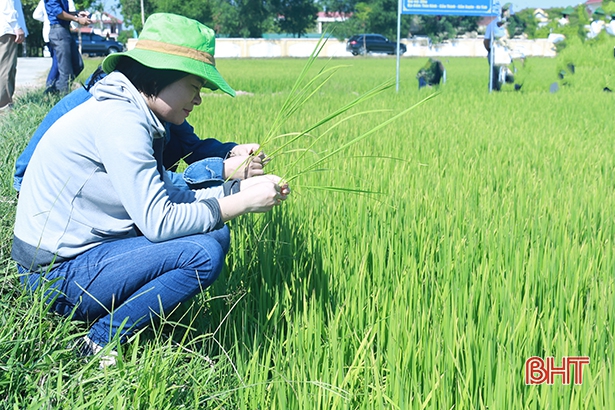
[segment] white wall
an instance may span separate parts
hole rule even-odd
[[[215,58],[263,58],[286,57],[309,57],[316,45],[319,39],[254,39],[232,38],[218,38],[216,42]],[[484,47],[482,37],[473,39],[458,39],[434,46],[425,45],[425,40],[404,39],[400,40],[407,45],[407,51],[402,57],[486,57],[487,53]],[[530,40],[514,39],[509,41],[509,46],[519,54],[527,56],[555,57],[556,53],[553,43],[545,39]],[[351,53],[346,51],[346,42],[333,39],[329,39],[320,53],[319,57],[352,57]],[[128,50],[133,48],[136,40],[130,39],[127,45]]]

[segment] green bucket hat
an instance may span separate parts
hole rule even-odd
[[[234,97],[235,92],[222,77],[215,67],[215,34],[213,30],[197,21],[179,15],[164,13],[157,13],[151,15],[146,21],[142,31],[134,48],[126,52],[112,54],[103,59],[102,68],[107,73],[113,72],[120,57],[127,56],[150,68],[175,70],[190,73],[208,81],[205,86],[213,90],[218,89]]]
[[[593,15],[600,15],[604,16],[605,14],[604,10],[600,7],[598,7],[593,13]]]
[[[562,15],[570,15],[574,13],[574,9],[570,6],[569,6],[562,10]]]

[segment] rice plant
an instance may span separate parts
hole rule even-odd
[[[598,76],[586,74],[591,62],[578,65],[572,84],[550,94],[549,85],[556,81],[561,59],[527,59],[522,90],[488,94],[488,65],[486,59],[452,58],[444,61],[448,79],[437,97],[379,129],[383,122],[433,94],[433,90],[418,89],[415,75],[425,60],[405,58],[402,62],[400,91],[389,88],[344,113],[349,119],[306,134],[280,152],[267,168],[299,176],[292,196],[271,214],[245,216],[231,222],[232,246],[225,271],[212,287],[125,346],[119,366],[101,371],[94,361],[82,361],[71,351],[69,343],[85,331],[84,325],[49,314],[38,297],[22,291],[9,255],[15,202],[11,186],[13,161],[49,105],[19,101],[13,115],[0,118],[2,153],[2,270],[0,296],[5,308],[0,314],[0,408],[10,408],[377,409],[609,409],[615,404],[614,343],[615,146],[607,126],[613,100]],[[307,61],[298,59],[270,60],[220,60],[217,67],[230,84],[243,92],[234,99],[206,94],[189,119],[200,136],[250,143],[268,134]],[[339,65],[334,76],[277,128],[273,136],[300,133],[396,75],[394,58],[362,58],[312,62],[315,74]],[[590,356],[582,384],[524,385],[524,362],[530,357]],[[312,187],[345,187],[378,194],[357,195]],[[350,145],[351,140],[373,129],[374,133]]]

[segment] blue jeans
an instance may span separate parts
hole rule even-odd
[[[69,89],[69,82],[74,76],[72,61],[72,55],[71,44],[73,40],[68,29],[58,24],[51,26],[50,30],[49,39],[50,44],[54,51],[59,73],[55,85],[56,89],[61,92],[67,92]]]
[[[46,43],[52,59],[52,63],[46,81],[46,85],[47,89],[51,89],[55,86],[59,73],[57,60],[53,48],[50,43]]]
[[[74,311],[72,318],[92,323],[88,336],[97,344],[105,347],[118,333],[122,344],[137,330],[142,328],[159,315],[173,310],[176,306],[201,292],[215,281],[224,266],[224,260],[230,245],[230,233],[227,227],[204,234],[188,236],[154,244],[142,236],[103,243],[44,274],[28,273],[23,267],[18,266],[20,273],[25,273],[21,281],[33,291],[44,281],[52,281],[47,291],[48,302],[53,302],[52,310],[67,317]]]

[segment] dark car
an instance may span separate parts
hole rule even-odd
[[[362,34],[353,36],[349,39],[345,49],[355,55],[370,53],[377,53],[396,54],[397,50],[397,43],[391,41],[385,36],[377,34]],[[400,43],[400,54],[405,53],[407,49],[405,44]]]
[[[104,56],[115,53],[120,52],[124,50],[124,45],[110,38],[108,39],[95,33],[81,33],[81,53],[87,55]],[[73,37],[79,46],[79,33],[73,33]]]

